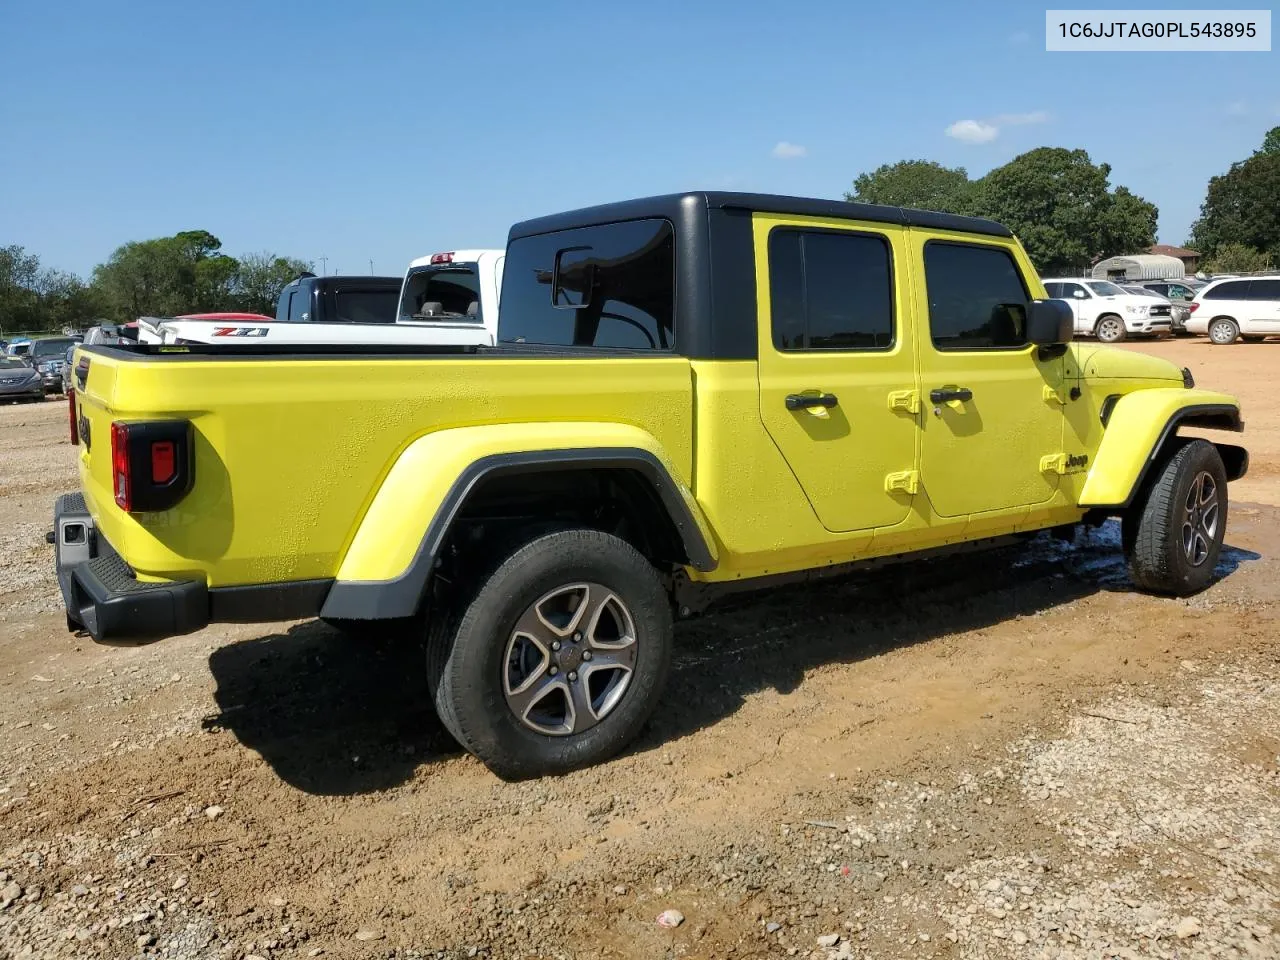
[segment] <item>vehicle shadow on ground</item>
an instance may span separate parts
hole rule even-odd
[[[1131,592],[1120,549],[1118,524],[1079,534],[1073,546],[1044,537],[1019,547],[896,566],[868,575],[780,589],[729,599],[703,617],[678,624],[672,676],[651,724],[632,749],[642,753],[716,723],[735,712],[749,695],[763,689],[794,691],[810,669],[825,663],[853,662],[951,633],[985,627],[1040,612],[1101,591]],[[459,754],[460,749],[439,724],[429,700],[422,647],[415,639],[356,640],[315,621],[291,627],[287,632],[219,647],[209,658],[220,712],[204,723],[231,731],[243,745],[259,753],[285,782],[311,794],[346,795],[381,791],[406,782],[420,765]],[[1226,546],[1216,572],[1219,580],[1259,554]]]
[[[462,752],[440,724],[430,700],[421,641],[415,638],[356,639],[340,633],[317,620],[291,627],[286,632],[219,647],[208,660],[217,686],[214,697],[221,711],[206,718],[203,726],[228,730],[245,746],[259,753],[285,782],[310,794],[345,795],[377,792],[405,783],[420,764]]]

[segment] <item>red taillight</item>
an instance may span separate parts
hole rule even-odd
[[[167,484],[172,480],[176,472],[174,443],[170,441],[159,441],[151,444],[151,480],[153,484],[160,486]]]
[[[111,449],[113,473],[113,483],[115,502],[123,511],[130,512],[132,508],[132,480],[130,467],[129,440],[129,428],[127,424],[113,421],[111,429]]]
[[[453,263],[453,252],[448,252],[446,253],[438,253],[431,256],[430,263],[434,264]]]
[[[66,390],[68,401],[70,436],[70,441],[73,446],[78,445],[79,440],[78,435],[78,425],[74,387],[68,386]]]
[[[1194,313],[1198,308],[1200,304],[1197,302],[1191,302],[1189,305],[1189,312]]]

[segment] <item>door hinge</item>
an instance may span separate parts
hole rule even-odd
[[[885,489],[887,493],[904,492],[913,495],[918,492],[919,478],[918,470],[907,470],[888,474],[885,478]]]
[[[890,392],[888,396],[888,405],[890,410],[903,410],[913,414],[920,413],[920,393],[915,390],[899,390]]]
[[[1042,396],[1044,401],[1061,405],[1065,405],[1067,401],[1066,395],[1063,391],[1056,389],[1049,384],[1045,384],[1042,389]]]
[[[1089,459],[1088,455],[1082,454],[1069,455],[1065,453],[1058,453],[1042,457],[1040,461],[1040,471],[1054,473],[1062,475],[1084,471]]]

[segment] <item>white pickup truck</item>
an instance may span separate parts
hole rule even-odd
[[[175,345],[237,342],[247,337],[257,344],[313,346],[338,344],[488,346],[495,344],[504,249],[472,249],[432,254],[411,261],[401,284],[398,309],[384,320],[356,321],[313,320],[314,311],[278,310],[276,319],[226,315],[215,319],[142,317],[138,321],[138,340],[144,343]],[[281,294],[297,300],[299,292],[288,288]]]
[[[1112,281],[1083,278],[1044,278],[1043,283],[1050,298],[1065,300],[1073,310],[1075,335],[1093,336],[1103,343],[1116,343],[1132,335],[1164,335],[1172,333],[1171,303],[1129,293]]]

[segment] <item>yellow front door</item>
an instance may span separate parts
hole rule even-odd
[[[1048,459],[1062,454],[1064,423],[1063,356],[1045,356],[1025,339],[1025,310],[1032,296],[1022,276],[1034,276],[1030,265],[1011,242],[959,242],[913,229],[911,246],[917,303],[921,388],[923,404],[921,470],[922,488],[937,515],[948,517],[1017,509],[1044,503],[1055,495],[1059,476]]]
[[[754,230],[757,274],[760,414],[767,433],[788,464],[824,528],[837,533],[894,525],[907,517],[916,487],[919,417],[912,304],[906,281],[906,229],[883,224],[755,215]]]

